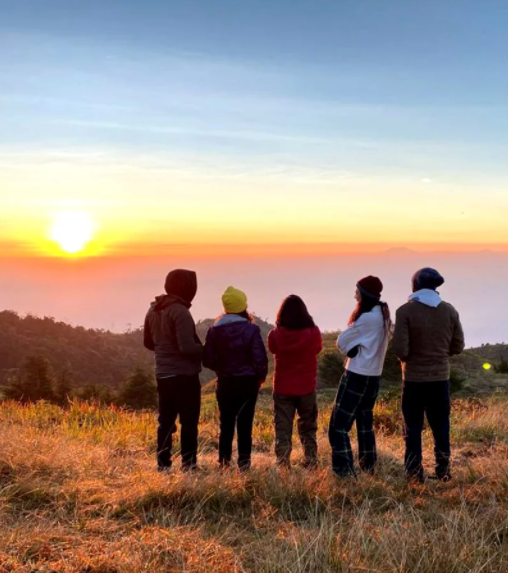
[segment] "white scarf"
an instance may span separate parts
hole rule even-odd
[[[437,308],[442,301],[442,300],[438,292],[431,289],[422,289],[415,292],[408,297],[409,302],[410,301],[414,300],[433,308]]]

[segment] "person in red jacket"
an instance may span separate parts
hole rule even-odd
[[[273,388],[275,435],[276,440],[275,451],[279,465],[289,467],[292,448],[292,432],[295,413],[298,413],[298,432],[305,454],[304,467],[314,467],[317,463],[317,418],[318,412],[316,395],[318,356],[322,349],[322,334],[311,317],[303,300],[295,295],[290,295],[283,302],[277,315],[276,326],[268,335],[268,346],[275,358],[275,364]]]

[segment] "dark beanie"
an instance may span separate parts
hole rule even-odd
[[[374,276],[367,276],[358,281],[357,285],[356,285],[362,295],[375,299],[379,300],[381,297],[381,293],[383,289],[383,284],[379,278]]]
[[[423,289],[435,290],[442,285],[445,281],[438,271],[432,268],[427,267],[419,270],[413,275],[412,280],[412,286],[413,292]]]

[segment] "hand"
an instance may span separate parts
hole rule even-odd
[[[360,346],[358,345],[354,347],[348,352],[347,353],[347,357],[349,358],[353,358],[357,356],[359,351]]]

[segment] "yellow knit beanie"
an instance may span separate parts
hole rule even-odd
[[[226,313],[240,313],[246,310],[248,305],[247,302],[247,298],[246,294],[242,291],[231,286],[229,286],[223,294],[222,299],[223,306]]]

